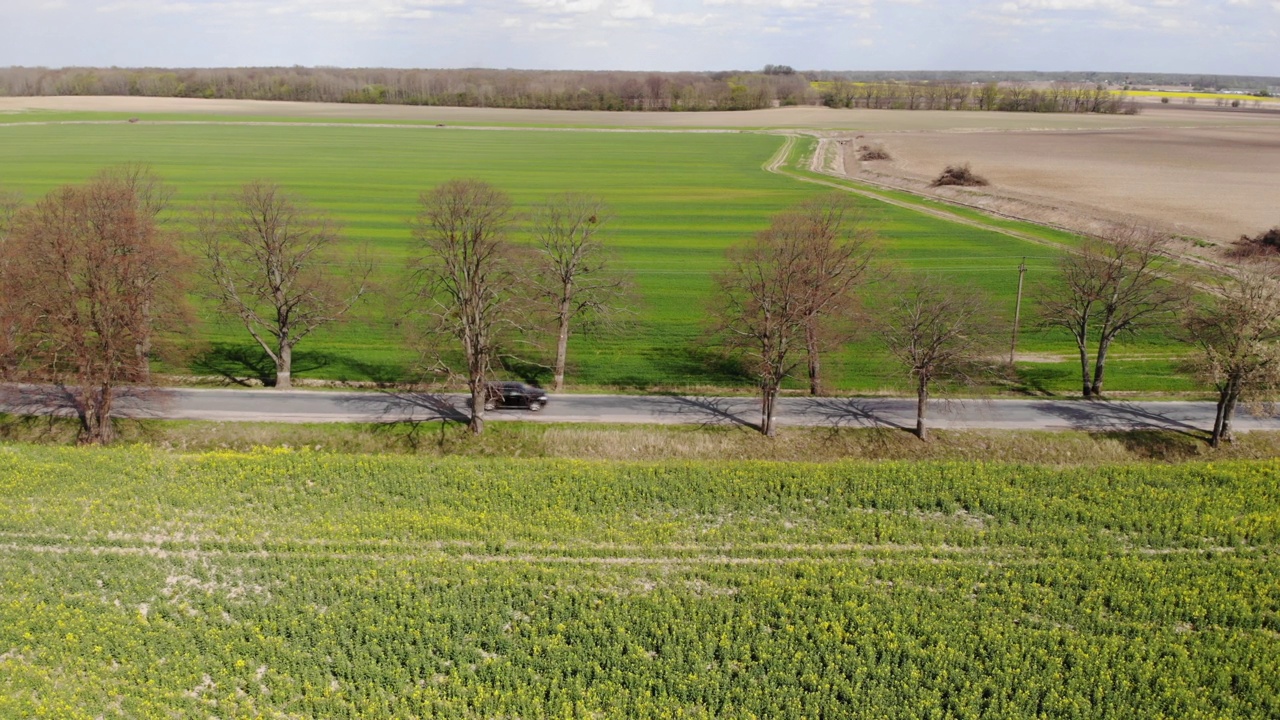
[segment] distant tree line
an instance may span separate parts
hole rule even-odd
[[[805,71],[806,78],[817,81],[875,82],[985,83],[1044,83],[1057,82],[1099,84],[1118,87],[1153,86],[1184,86],[1208,90],[1232,89],[1260,91],[1280,87],[1280,77],[1268,76],[1206,75],[1200,74],[1067,71],[1044,72],[1040,71]]]
[[[14,67],[0,70],[0,95],[23,96],[93,95],[206,98],[531,109],[628,111],[691,111],[759,109],[778,105],[815,104],[819,98],[805,77],[770,65],[766,72],[680,73],[494,70],[490,69],[419,70],[415,69],[262,68],[193,69],[65,68],[58,69]]]
[[[628,111],[689,111],[748,110],[778,106],[819,104],[839,108],[982,110],[1029,112],[1121,113],[1135,111],[1135,105],[1113,90],[1145,85],[1188,85],[1208,89],[1231,87],[1266,93],[1280,85],[1280,78],[1165,75],[1132,76],[1116,73],[870,72],[797,71],[790,66],[769,64],[759,71],[677,72],[551,71],[478,69],[205,68],[0,68],[0,95],[19,96],[89,95],[169,97],[529,109]]]
[[[1100,84],[1054,83],[1046,87],[1033,87],[1022,84],[1001,84],[990,82],[981,85],[956,82],[870,82],[856,83],[839,80],[824,84],[821,93],[822,103],[828,107],[921,110],[982,110],[1020,112],[1130,114],[1138,112],[1136,106],[1122,94],[1117,94]]]

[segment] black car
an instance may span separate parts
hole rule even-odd
[[[484,410],[492,410],[498,407],[525,407],[531,411],[539,411],[547,402],[548,396],[542,389],[518,382],[493,382],[486,385],[486,396],[484,404]]]

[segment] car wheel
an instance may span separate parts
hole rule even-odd
[[[528,405],[529,411],[534,412],[539,411],[542,407],[542,403],[537,401],[531,401]]]
[[[492,400],[486,400],[483,406],[484,410],[489,411],[493,411],[496,407],[496,403]]]

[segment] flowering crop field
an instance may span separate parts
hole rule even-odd
[[[0,448],[0,717],[428,718],[432,717],[1271,718],[1280,716],[1280,461],[1069,469],[991,464],[598,463],[561,460],[467,460],[271,451],[185,455],[144,448],[97,450],[13,446]]]

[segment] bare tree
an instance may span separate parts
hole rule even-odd
[[[474,434],[483,432],[487,379],[498,352],[500,332],[517,324],[515,288],[521,278],[515,250],[507,235],[514,221],[511,201],[505,193],[482,180],[454,179],[420,194],[420,211],[411,222],[412,234],[421,254],[414,262],[414,294],[427,321],[427,333],[451,337],[460,343],[471,407],[469,427]]]
[[[760,431],[767,436],[775,435],[774,411],[781,384],[798,363],[797,358],[804,349],[805,325],[810,309],[808,287],[810,273],[807,246],[801,234],[789,230],[790,216],[782,216],[769,228],[758,233],[752,241],[728,250],[728,268],[716,276],[719,290],[712,314],[715,331],[727,349],[742,355],[757,378],[762,398]]]
[[[817,396],[822,392],[821,369],[821,352],[848,339],[841,322],[847,323],[853,317],[856,304],[856,291],[865,278],[872,256],[871,246],[874,236],[865,217],[846,193],[834,192],[805,202],[774,220],[776,233],[793,233],[806,259],[803,269],[805,347],[807,356],[810,393]]]
[[[554,196],[535,209],[531,227],[539,266],[532,274],[535,295],[551,305],[557,338],[553,390],[563,390],[568,343],[573,323],[582,320],[606,322],[623,309],[629,285],[626,276],[614,269],[610,253],[602,238],[609,216],[608,206],[598,197],[570,193]]]
[[[117,184],[127,189],[134,195],[138,210],[142,215],[150,219],[151,224],[163,229],[168,223],[163,213],[169,208],[175,189],[161,180],[148,165],[139,163],[128,163],[106,168],[99,173],[97,178],[104,181]],[[148,330],[150,323],[143,323],[143,332],[137,339],[135,350],[138,356],[140,367],[144,377],[149,376],[152,346],[151,338]],[[137,278],[144,285],[155,280],[152,278]],[[143,313],[149,313],[149,307],[143,306]]]
[[[1198,375],[1218,391],[1218,399],[1214,425],[1210,437],[1210,445],[1218,448],[1223,440],[1231,441],[1231,424],[1237,404],[1242,400],[1262,407],[1280,395],[1280,287],[1271,274],[1254,269],[1234,271],[1222,284],[1216,297],[1205,298],[1188,316],[1184,324],[1189,336],[1202,352],[1193,365]]]
[[[917,406],[915,434],[922,440],[928,441],[926,415],[931,383],[937,380],[970,381],[988,365],[981,360],[992,347],[987,319],[989,300],[968,287],[946,283],[935,277],[925,276],[911,280],[891,296],[890,304],[877,316],[878,333],[891,353],[906,367],[916,386]]]
[[[175,189],[163,181],[148,164],[131,162],[105,168],[98,174],[97,179],[120,184],[134,194],[139,212],[148,217],[157,224],[162,226],[166,224],[166,219],[163,214],[170,208]]]
[[[1115,339],[1122,333],[1135,334],[1154,325],[1169,321],[1177,309],[1185,303],[1188,293],[1184,285],[1166,280],[1164,276],[1169,262],[1164,250],[1167,237],[1146,227],[1131,225],[1115,229],[1105,237],[1087,239],[1078,252],[1066,254],[1060,262],[1060,284],[1042,291],[1041,312],[1044,325],[1064,328],[1071,333],[1076,342],[1081,365],[1083,396],[1088,399],[1102,394],[1108,352]],[[1096,353],[1090,368],[1090,342],[1097,342]]]
[[[83,187],[68,186],[53,191],[32,207],[21,210],[14,219],[7,243],[3,293],[14,300],[19,323],[20,368],[32,379],[74,385],[82,442],[105,443],[114,437],[110,417],[118,386],[147,380],[146,359],[137,354],[139,338],[152,337],[153,328],[188,327],[181,273],[183,262],[175,241],[158,230],[153,217],[143,210],[131,187],[117,179],[101,176]]]
[[[343,318],[365,293],[371,266],[361,252],[344,261],[337,248],[343,237],[337,222],[286,194],[277,184],[258,180],[245,185],[230,198],[213,198],[195,220],[194,234],[208,265],[213,295],[229,312],[234,313],[275,364],[275,389],[290,389],[294,346],[317,328]]]

